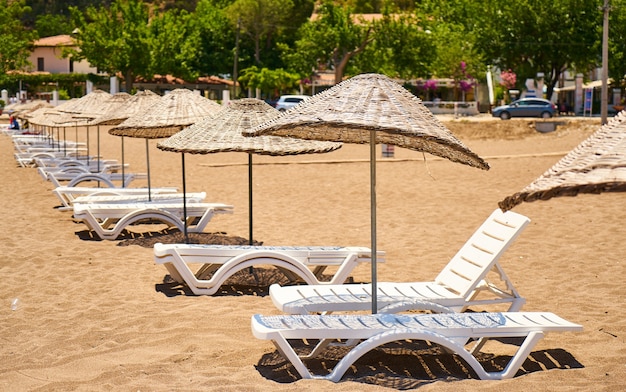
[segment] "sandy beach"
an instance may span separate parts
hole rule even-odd
[[[0,134],[0,162],[2,180],[0,188],[0,276],[0,391],[379,391],[417,389],[421,391],[623,391],[626,374],[626,320],[623,315],[626,244],[626,193],[583,195],[522,204],[513,210],[529,217],[532,222],[501,259],[502,266],[526,302],[522,310],[551,312],[585,327],[582,333],[551,333],[538,343],[516,377],[502,381],[479,381],[460,360],[448,354],[415,350],[408,344],[366,356],[338,383],[301,379],[270,342],[253,338],[249,322],[253,314],[279,314],[267,294],[267,287],[248,287],[235,280],[213,296],[194,296],[184,287],[169,283],[165,267],[154,263],[152,247],[142,245],[140,239],[156,238],[159,233],[136,234],[117,241],[89,240],[85,225],[73,222],[70,212],[59,211],[51,183],[43,181],[35,169],[17,167],[10,137]],[[510,121],[442,118],[446,126],[473,151],[487,160],[492,170],[484,171],[396,147],[395,157],[378,160],[378,248],[386,252],[386,262],[378,267],[380,281],[431,281],[503,198],[522,189],[598,128],[601,119],[568,119],[552,133],[536,133],[532,120],[515,119]],[[295,157],[254,157],[254,237],[267,245],[323,245],[370,246],[368,145],[344,145],[340,150],[326,154]],[[248,238],[247,156],[236,152],[206,155],[185,155],[187,191],[206,192],[208,201],[235,205],[235,214],[215,217],[204,231]],[[149,142],[152,186],[182,186],[181,154],[158,150],[154,139]],[[87,131],[92,154],[99,134],[101,156],[121,160],[121,138],[108,135],[109,127],[66,129],[66,138],[85,142]],[[124,138],[125,160],[134,172],[146,172],[145,140]],[[356,283],[370,280],[370,266],[362,265],[351,274]],[[496,367],[508,358],[497,351],[483,360]],[[20,299],[16,310],[10,309],[13,299]],[[132,186],[146,186],[146,181],[136,181]]]

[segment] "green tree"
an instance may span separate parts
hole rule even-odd
[[[355,59],[355,72],[372,72],[385,74],[389,76],[408,79],[429,74],[431,64],[435,58],[435,47],[430,31],[424,28],[422,20],[411,14],[384,14],[382,19],[373,22],[373,34],[375,38],[366,48],[363,53]]]
[[[200,0],[196,8],[195,12],[190,15],[190,28],[193,32],[191,35],[195,53],[192,59],[188,60],[192,63],[192,68],[197,72],[202,75],[230,74],[233,70],[234,59],[235,39],[236,34],[234,29],[226,15],[224,9],[214,0]]]
[[[150,70],[152,65],[151,56],[151,46],[148,8],[144,3],[138,0],[115,0],[109,8],[103,7],[98,8],[88,7],[84,13],[74,7],[70,8],[73,20],[78,30],[76,36],[77,44],[80,49],[71,54],[77,59],[86,59],[95,67],[110,74],[122,73],[124,79],[126,91],[131,91],[135,76],[141,76],[151,78]]]
[[[435,58],[430,67],[431,76],[442,78],[450,78],[454,80],[454,86],[455,100],[461,100],[461,91],[467,91],[475,85],[477,79],[483,79],[486,71],[485,61],[481,52],[476,49],[476,44],[471,32],[467,31],[465,26],[458,24],[448,24],[440,24],[432,26],[432,37],[436,47],[435,51],[436,53]]]
[[[536,77],[537,73],[544,73],[547,90],[547,96],[551,96],[552,92],[563,72],[568,69],[587,70],[597,67],[600,56],[599,48],[602,14],[599,8],[601,0],[555,0],[551,1],[527,0],[514,1],[498,0],[486,0],[481,6],[483,10],[481,24],[476,26],[479,48],[486,54],[486,58],[501,69],[512,69],[518,76],[518,83],[523,84],[526,79]]]
[[[298,74],[291,73],[282,69],[276,69],[272,70],[265,68],[259,69],[256,65],[242,70],[242,73],[238,80],[239,80],[244,88],[257,89],[269,96],[281,95],[285,91],[291,91],[298,86],[300,79]]]
[[[71,34],[72,29],[69,16],[59,15],[46,14],[37,16],[35,24],[35,28],[40,38],[41,37],[46,37],[65,34]]]
[[[196,79],[199,75],[198,69],[194,69],[199,43],[199,31],[193,29],[191,14],[185,11],[180,11],[173,9],[160,15],[154,16],[150,24],[150,40],[151,74],[170,74],[186,80]]]
[[[317,19],[304,24],[299,31],[299,38],[291,49],[282,46],[284,61],[303,75],[309,75],[311,70],[325,65],[333,69],[335,74],[335,83],[341,82],[349,61],[364,50],[368,44],[372,42],[373,38],[372,34],[373,28],[372,24],[362,20],[355,22],[353,16],[348,9],[336,5],[331,1],[326,1],[319,7]]]
[[[25,0],[0,0],[0,73],[5,73],[10,70],[17,70],[29,65],[28,58],[32,49],[32,42],[36,37],[36,33],[25,28],[21,22],[21,17],[31,9],[25,5]]]
[[[612,1],[612,6],[610,11],[609,32],[609,77],[613,79],[613,84],[617,86],[626,87],[626,1]]]
[[[261,56],[262,47],[268,50],[272,48],[272,44],[276,36],[279,35],[287,24],[287,20],[291,13],[294,3],[290,0],[237,0],[226,9],[226,13],[235,27],[251,39],[254,45],[254,54],[255,64],[262,65]]]

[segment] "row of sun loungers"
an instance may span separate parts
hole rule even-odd
[[[183,213],[185,209],[182,202],[162,201],[164,202],[107,203],[74,204],[74,219],[82,222],[100,238],[106,240],[115,240],[128,227],[143,222],[158,222],[177,229],[182,232],[186,229],[189,232],[201,232],[216,214],[230,214],[233,210],[233,206],[223,204],[211,203],[190,202],[186,207],[186,218]]]
[[[127,172],[120,173],[122,166],[117,161],[91,157],[60,156],[59,144],[33,135],[28,135],[23,138],[13,135],[13,140],[17,151],[23,153],[28,148],[38,148],[38,154],[48,154],[30,157],[29,165],[24,165],[25,160],[22,155],[20,165],[36,167],[41,177],[54,185],[53,192],[61,202],[60,210],[72,210],[74,221],[83,222],[95,237],[106,240],[115,240],[127,229],[144,223],[159,224],[189,232],[201,232],[215,215],[232,213],[232,206],[223,204],[203,202],[206,196],[204,192],[190,193],[186,195],[177,192],[177,188],[128,188],[132,181],[146,178],[146,174]],[[63,145],[79,145],[65,141]]]
[[[514,377],[539,340],[549,332],[581,332],[582,326],[563,319],[552,313],[519,311],[525,302],[506,275],[499,260],[531,220],[522,215],[497,209],[483,223],[431,282],[379,282],[375,294],[371,284],[345,284],[356,267],[373,262],[370,248],[360,247],[253,246],[176,244],[156,244],[153,250],[155,264],[163,266],[176,283],[187,286],[194,295],[213,295],[235,273],[261,265],[272,265],[297,285],[272,285],[269,290],[271,301],[282,314],[273,316],[253,315],[251,319],[252,334],[257,338],[271,341],[302,378],[323,379],[338,382],[355,361],[380,346],[397,341],[427,341],[459,356],[482,379],[502,379]],[[60,161],[54,170],[39,166],[41,172],[56,185],[54,193],[62,203],[61,209],[72,210],[74,219],[83,223],[100,238],[113,241],[129,226],[148,221],[156,221],[181,230],[201,233],[215,215],[233,213],[233,205],[205,202],[205,193],[191,193],[184,196],[187,204],[183,213],[182,195],[174,188],[153,188],[149,198],[144,189],[118,188],[112,182],[116,180],[127,184],[128,178],[115,178],[114,164],[104,164],[102,172],[93,173],[91,164],[72,170],[62,170]],[[487,341],[502,338],[521,338],[522,342],[502,370],[493,372],[485,369],[477,358]],[[340,344],[349,350],[328,374],[314,374],[307,366],[307,359],[323,356],[327,348]],[[374,294],[380,307],[380,314],[362,314],[369,309]],[[101,181],[107,188],[80,187],[82,181]],[[310,348],[304,353],[294,347],[294,341],[304,342]],[[384,262],[385,253],[381,250],[377,256],[378,262]],[[488,311],[492,307],[505,307],[504,311]],[[28,160],[26,156],[20,156],[21,165]],[[33,158],[28,165],[37,165],[37,160]],[[72,179],[68,173],[76,173]]]
[[[357,263],[371,261],[371,251],[366,248],[261,247],[170,244],[156,244],[154,248],[155,263],[164,265],[174,281],[186,284],[195,295],[213,295],[232,274],[255,265],[274,265],[294,280],[308,284],[281,286],[275,284],[270,287],[270,297],[276,307],[286,314],[274,316],[253,315],[251,321],[253,336],[271,341],[302,378],[324,379],[338,382],[351,365],[365,354],[387,343],[408,340],[422,340],[439,345],[462,358],[481,379],[503,379],[513,377],[541,338],[549,332],[578,332],[582,326],[565,320],[549,312],[519,312],[525,302],[504,272],[499,260],[506,250],[520,234],[530,221],[527,217],[510,211],[505,213],[497,209],[482,224],[432,282],[379,282],[377,298],[382,313],[371,315],[353,315],[369,309],[372,298],[371,284],[341,284]],[[502,371],[492,372],[485,370],[477,358],[488,339],[522,338],[522,342]],[[351,349],[328,374],[313,374],[306,365],[306,359],[323,356],[325,349],[339,343]],[[322,282],[319,273],[331,266],[338,268],[330,282]],[[312,346],[306,354],[294,348],[293,341],[306,341]],[[506,305],[506,312],[474,312],[484,307]],[[407,311],[429,311],[435,314],[400,314]]]

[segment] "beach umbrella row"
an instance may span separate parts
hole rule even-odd
[[[185,89],[177,89],[159,98],[155,103],[148,106],[141,111],[131,116],[113,128],[109,130],[109,134],[117,136],[139,138],[145,139],[146,151],[146,160],[148,183],[148,197],[151,201],[151,183],[149,153],[149,140],[170,137],[186,127],[200,121],[221,109],[220,105],[208,99],[193,91]]]

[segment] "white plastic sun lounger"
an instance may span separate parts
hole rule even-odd
[[[73,204],[77,198],[85,196],[132,196],[143,197],[148,195],[148,188],[123,188],[114,186],[98,187],[74,186],[59,186],[52,190],[52,191],[62,203],[60,210],[68,210],[73,209]],[[178,192],[178,189],[174,187],[160,187],[158,188],[151,188],[150,192],[153,198],[159,194],[174,193]]]
[[[370,315],[298,315],[266,316],[256,315],[252,317],[252,332],[256,338],[272,341],[283,356],[290,361],[303,379],[322,379],[339,382],[344,374],[351,365],[365,354],[380,346],[391,342],[409,340],[426,341],[440,345],[463,359],[477,374],[480,379],[489,380],[499,380],[513,377],[541,338],[548,332],[582,332],[582,326],[567,321],[551,313],[529,312],[511,312],[507,313],[458,313],[403,315],[382,314]],[[288,341],[296,339],[321,339],[320,343],[306,357],[318,357],[329,344],[331,340],[340,339],[361,342],[356,345],[339,361],[330,374],[324,375],[313,375]],[[476,358],[482,347],[482,343],[471,347],[465,344],[473,337],[481,342],[491,339],[512,337],[523,338],[523,342],[504,369],[499,372],[487,372]]]
[[[183,216],[183,203],[153,202],[149,203],[111,204],[74,204],[74,219],[82,222],[100,238],[106,240],[115,240],[127,226],[142,222],[159,223],[185,231],[185,220]],[[186,206],[187,218],[187,232],[202,232],[211,219],[218,214],[229,214],[233,212],[233,206],[215,203],[190,203]]]
[[[220,286],[230,277],[237,272],[255,265],[271,265],[276,267],[293,280],[299,279],[311,285],[342,283],[347,279],[354,268],[364,262],[371,263],[371,249],[362,247],[249,246],[210,245],[188,244],[163,244],[157,243],[154,247],[155,262],[165,266],[174,280],[180,283],[184,283],[197,295],[211,295],[217,292]],[[321,276],[330,267],[337,268],[329,282],[321,282]],[[384,262],[384,252],[378,252],[378,262]]]
[[[121,182],[123,187],[128,187],[133,180],[138,179],[144,179],[148,176],[144,173],[124,173],[123,175],[120,173],[98,172],[100,173],[74,173],[70,174],[66,173],[62,174],[56,173],[48,173],[47,178],[56,187],[64,185],[69,187],[73,187],[83,183],[94,182],[102,183],[106,186],[112,188],[116,187],[115,182]]]
[[[79,160],[75,160],[71,161],[65,161],[65,164],[61,166],[49,167],[43,167],[38,165],[37,169],[39,173],[44,180],[50,180],[50,175],[53,175],[57,182],[64,181],[68,181],[75,178],[79,175],[84,174],[104,174],[106,175],[118,172],[122,168],[121,164],[92,161],[85,160],[82,164]]]
[[[15,152],[14,156],[18,164],[23,167],[33,167],[38,159],[59,159],[65,157],[78,157],[82,153],[86,152],[86,149],[82,148],[74,148],[65,152],[61,151],[38,152],[16,153]]]
[[[379,312],[383,313],[404,311],[412,308],[415,301],[423,310],[423,302],[430,302],[460,312],[477,305],[510,304],[508,311],[517,311],[525,303],[497,261],[530,221],[527,217],[510,211],[504,213],[497,208],[476,231],[432,282],[408,282],[404,283],[384,282],[377,282],[377,297]],[[367,310],[371,308],[371,284],[355,284],[315,286],[280,286],[275,284],[270,287],[270,295],[276,307],[285,313],[298,314]],[[500,280],[499,284],[489,280],[488,275],[492,270]]]
[[[65,157],[49,159],[41,158],[36,159],[35,162],[36,166],[48,169],[55,168],[59,168],[71,166],[78,166],[101,167],[105,165],[119,165],[121,169],[121,164],[115,159],[104,159],[100,157],[92,156],[81,156],[79,157]],[[126,164],[123,166],[127,167],[130,165]]]
[[[203,201],[206,197],[206,192],[194,192],[185,194],[181,193],[161,193],[148,195],[147,190],[143,193],[138,193],[122,195],[89,195],[76,197],[73,202],[73,204],[117,204],[140,203],[156,202],[161,203],[183,203],[184,200],[189,203],[198,203]]]

